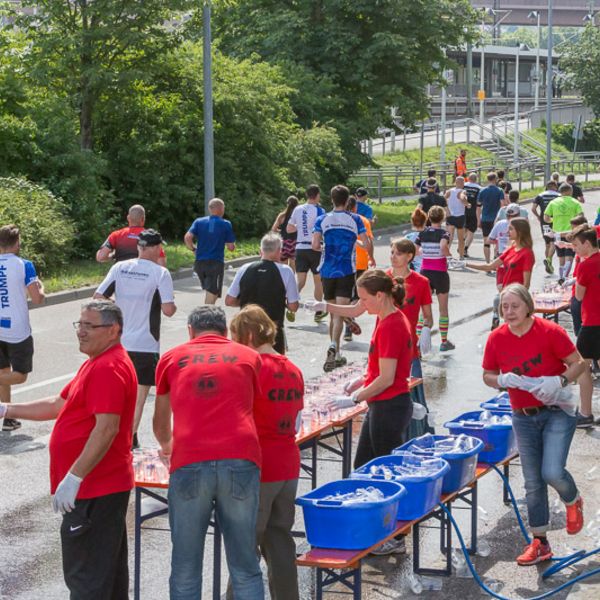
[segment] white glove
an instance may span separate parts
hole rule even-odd
[[[80,487],[82,479],[69,472],[64,478],[58,486],[52,501],[54,511],[63,514],[70,512],[74,509],[76,497]]]
[[[546,230],[546,228],[543,233],[544,236],[548,238],[553,239],[555,238],[557,234],[551,229]],[[558,239],[560,240],[560,235]]]
[[[431,328],[424,326],[421,331],[420,337],[418,342],[421,353],[425,355],[430,353],[432,349],[431,336]]]
[[[307,300],[309,301],[304,302],[303,306],[304,308],[313,312],[327,312],[327,303],[323,301],[311,300]]]
[[[326,405],[329,410],[337,410],[355,407],[356,405],[354,399],[355,395],[350,396],[338,396],[334,398],[327,401]]]
[[[571,287],[576,284],[577,280],[576,277],[572,277],[567,279],[566,279],[561,286],[563,288],[567,288]]]
[[[363,386],[364,379],[362,376],[354,379],[348,382],[344,385],[343,390],[346,395],[350,395],[354,392],[359,388]]]
[[[497,378],[498,385],[503,388],[515,388],[522,389],[523,383],[523,378],[515,373],[510,372],[508,373],[500,374]]]
[[[538,399],[543,402],[546,403],[558,398],[562,390],[562,382],[560,376],[543,376],[535,378],[529,378],[537,381],[531,383],[528,391]]]
[[[421,404],[414,402],[412,404],[413,409],[412,418],[412,419],[417,420],[423,420],[427,415],[427,409]]]
[[[7,407],[8,405],[4,403],[0,403],[0,418],[4,418],[7,412]]]

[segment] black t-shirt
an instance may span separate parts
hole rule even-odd
[[[256,304],[262,307],[271,319],[282,328],[287,299],[285,285],[279,270],[274,262],[269,260],[260,260],[250,265],[240,279],[240,306],[243,307],[249,304]]]
[[[422,179],[414,186],[419,189],[419,195],[423,195],[427,194],[427,183],[428,179]],[[435,193],[439,194],[440,190],[439,185],[436,184],[435,189]]]
[[[540,216],[542,220],[546,209],[550,202],[556,198],[560,197],[560,195],[557,191],[551,190],[547,190],[539,195],[534,199],[534,205],[537,205],[540,209]]]
[[[468,205],[465,210],[465,214],[468,216],[476,216],[477,200],[480,189],[481,191],[481,187],[478,183],[466,182],[464,186],[464,190],[468,201]]]
[[[447,205],[446,199],[442,196],[438,194],[429,192],[429,193],[420,196],[418,202],[422,207],[424,212],[428,213],[429,209],[434,206],[440,206],[446,209]]]
[[[572,197],[579,201],[583,196],[583,192],[581,187],[577,184],[575,183],[571,183],[572,189]]]
[[[279,227],[279,232],[281,236],[282,240],[290,240],[297,241],[297,231],[290,233],[287,232],[287,226],[289,221],[291,217],[291,213],[287,218],[285,218]]]

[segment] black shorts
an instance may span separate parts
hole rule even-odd
[[[446,220],[446,224],[452,226],[453,226],[458,229],[463,229],[465,226],[466,219],[465,215],[460,215],[462,216],[448,216]]]
[[[569,248],[562,248],[556,247],[556,253],[559,258],[562,257],[569,257],[571,258],[575,256],[575,253],[573,249]]]
[[[577,349],[584,359],[600,360],[600,326],[582,326],[577,337],[576,345]]]
[[[317,274],[321,259],[321,252],[310,249],[300,249],[296,248],[296,272],[303,273],[312,272],[313,274]]]
[[[355,284],[355,274],[351,274],[343,277],[335,278],[326,278],[322,277],[322,283],[323,287],[324,299],[328,301],[334,300],[337,298],[343,298],[352,299],[353,295],[353,291]]]
[[[549,244],[554,242],[554,239],[545,235],[546,233],[550,228],[551,227],[547,224],[540,223],[541,232],[545,243]]]
[[[467,230],[473,233],[477,231],[478,224],[477,217],[476,215],[472,215],[466,214],[465,217],[465,226]]]
[[[493,220],[492,222],[482,221],[481,223],[481,227],[483,238],[487,238],[492,231],[494,224]]]
[[[217,260],[196,260],[194,264],[194,271],[197,275],[204,290],[216,296],[221,297],[224,273],[224,263]]]
[[[155,385],[155,372],[159,357],[159,353],[128,351],[128,354],[134,366],[136,372],[139,385],[151,386]]]
[[[444,294],[449,293],[450,287],[450,279],[447,271],[427,270],[422,270],[421,274],[429,280],[431,291],[437,294]]]
[[[15,343],[0,341],[0,369],[12,368],[12,371],[24,374],[32,372],[32,362],[34,350],[32,335],[22,341]]]

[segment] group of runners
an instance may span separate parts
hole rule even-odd
[[[96,255],[99,261],[116,260],[75,324],[80,349],[88,358],[72,381],[56,396],[32,403],[10,403],[10,387],[23,382],[31,370],[33,347],[26,300],[43,303],[45,293],[32,264],[19,256],[19,230],[13,225],[0,227],[0,407],[4,432],[18,429],[21,419],[56,420],[50,443],[51,487],[55,509],[63,514],[61,534],[65,580],[73,599],[125,599],[128,590],[126,516],[133,475],[130,450],[139,446],[137,431],[150,386],[157,385],[153,428],[163,456],[170,458],[169,514],[172,545],[170,595],[174,600],[201,597],[204,538],[214,509],[222,529],[231,580],[229,597],[254,600],[264,597],[257,547],[267,563],[272,599],[299,599],[292,530],[300,460],[295,438],[303,405],[303,373],[286,357],[285,320],[294,321],[310,271],[315,291],[303,303],[318,324],[329,318],[329,341],[322,366],[326,373],[346,364],[341,341],[361,333],[357,319],[365,313],[376,317],[364,374],[346,385],[343,395],[330,399],[331,409],[368,403],[353,464],[357,468],[430,428],[426,419],[412,419],[418,404],[427,410],[422,386],[409,392],[409,376],[422,376],[421,358],[432,350],[433,294],[438,298],[440,352],[455,349],[448,338],[450,266],[495,272],[493,323],[483,358],[483,379],[492,388],[508,389],[524,476],[529,522],[534,538],[516,562],[527,566],[551,558],[547,485],[554,487],[566,505],[568,534],[576,534],[583,526],[583,502],[572,476],[564,469],[575,427],[592,426],[592,361],[600,359],[600,258],[596,227],[587,224],[573,183],[552,184],[534,202],[533,217],[539,220],[546,245],[554,245],[559,261],[557,283],[571,289],[577,346],[562,327],[534,315],[534,302],[529,290],[535,257],[528,214],[502,172],[489,173],[482,187],[474,173],[457,174],[453,187],[441,195],[435,173],[430,172],[412,215],[412,231],[391,241],[389,269],[377,268],[371,225],[377,220],[365,189],[334,186],[329,193],[332,210],[322,208],[320,187],[309,185],[304,203],[292,195],[261,243],[261,258],[240,268],[227,292],[224,304],[241,308],[229,324],[219,305],[225,272],[224,250],[236,246],[233,225],[224,218],[226,204],[216,197],[209,204],[209,215],[195,220],[183,239],[195,256],[194,270],[205,293],[205,303],[187,315],[187,341],[159,355],[160,314],[171,317],[177,308],[160,232],[145,228],[144,208],[136,204],[128,213],[128,227],[111,234]],[[384,543],[374,554],[405,553],[403,537]],[[483,237],[483,256],[474,263],[473,238],[479,227]],[[545,246],[544,264],[548,277],[553,276],[552,250]],[[580,382],[580,403],[568,399],[571,382]],[[458,262],[451,255],[456,237]]]

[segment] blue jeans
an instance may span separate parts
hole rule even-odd
[[[170,600],[197,600],[201,598],[204,545],[210,518],[214,508],[223,536],[235,600],[264,600],[263,581],[256,548],[256,525],[259,497],[259,468],[252,462],[245,460],[218,460],[193,463],[176,470],[171,476],[168,496],[172,546]]]
[[[574,334],[577,336],[582,326],[581,306],[582,302],[578,300],[573,296],[570,301],[570,307],[573,325]]]
[[[513,427],[516,437],[525,485],[529,524],[534,535],[544,535],[548,529],[550,517],[548,503],[548,484],[555,489],[564,503],[571,504],[578,498],[578,491],[572,476],[565,468],[570,446],[576,427],[576,417],[572,417],[559,410],[543,410],[536,415],[528,416],[513,413]]]

